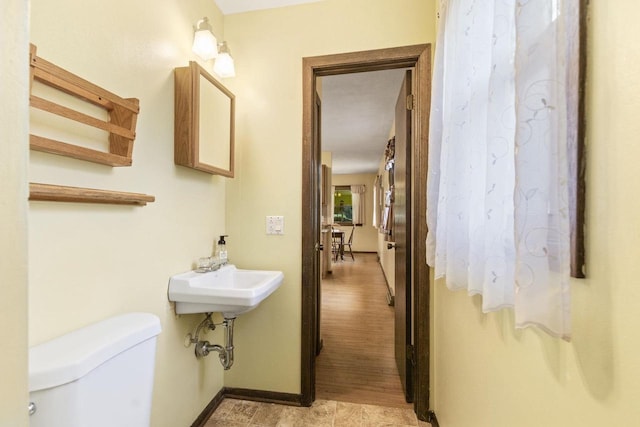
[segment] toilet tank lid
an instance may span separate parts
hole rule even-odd
[[[62,385],[77,380],[118,354],[142,342],[157,336],[161,330],[159,317],[149,313],[129,313],[110,318],[87,326],[41,344],[29,348],[29,388],[31,392]]]

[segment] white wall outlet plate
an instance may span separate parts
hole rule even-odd
[[[266,216],[266,233],[269,235],[284,235],[284,216]]]

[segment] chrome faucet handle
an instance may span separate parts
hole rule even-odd
[[[198,259],[196,272],[200,272],[201,273],[215,271],[220,268],[220,264],[217,259],[218,258],[212,257],[202,257]]]

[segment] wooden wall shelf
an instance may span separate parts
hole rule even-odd
[[[30,48],[30,83],[32,88],[34,79],[48,86],[97,106],[106,110],[108,115],[108,121],[102,120],[31,94],[30,99],[30,105],[35,108],[105,131],[109,132],[109,152],[105,152],[75,145],[35,135],[30,135],[30,148],[34,150],[63,155],[82,160],[113,166],[130,166],[132,162],[133,145],[139,109],[139,100],[135,98],[123,98],[81,78],[35,55],[37,47],[32,44]]]
[[[84,203],[94,203],[144,206],[148,203],[156,201],[154,196],[138,193],[123,192],[76,187],[62,186],[37,183],[30,183],[30,193],[29,200],[38,201],[77,202]]]

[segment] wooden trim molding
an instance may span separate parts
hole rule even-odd
[[[191,427],[204,427],[211,416],[222,402],[225,396],[225,390],[224,388],[219,391],[191,425]]]
[[[37,183],[29,183],[30,192],[29,201],[52,201],[63,202],[92,203],[145,206],[148,203],[155,201],[155,197],[150,195],[138,193],[125,192],[86,188],[54,185]]]
[[[294,406],[302,406],[302,396],[298,394],[287,393],[249,389],[237,388],[228,388],[224,387],[224,397],[238,399],[261,402],[272,403]]]
[[[585,180],[586,159],[585,152],[586,117],[585,108],[587,59],[587,36],[588,0],[580,0],[579,34],[578,77],[578,108],[576,146],[570,148],[570,155],[572,159],[570,163],[570,174],[571,246],[571,258],[570,262],[571,276],[575,278],[586,278],[585,233],[586,185]]]
[[[412,239],[416,243],[412,266],[413,270],[414,302],[417,306],[414,322],[417,357],[415,394],[414,398],[416,413],[419,419],[426,420],[428,416],[429,400],[429,323],[430,317],[429,270],[424,260],[426,256],[426,221],[421,221],[426,211],[426,198],[418,195],[426,193],[426,173],[428,138],[428,120],[430,100],[431,45],[418,45],[358,52],[303,58],[303,100],[302,171],[302,317],[301,358],[301,403],[307,407],[313,402],[315,395],[315,355],[314,318],[318,305],[316,289],[313,289],[313,262],[316,255],[315,243],[320,231],[311,228],[313,212],[308,208],[313,205],[312,193],[304,190],[312,188],[314,170],[318,169],[313,163],[314,144],[313,139],[313,105],[316,77],[341,74],[411,67],[415,69],[413,87],[417,88],[413,138],[412,143],[414,166],[413,172],[416,182],[414,186],[415,201],[412,209],[416,219]]]
[[[230,388],[224,387],[219,391],[191,425],[191,427],[204,427],[208,420],[225,398],[271,403],[288,405],[293,406],[301,406],[302,395],[267,391],[237,388]]]
[[[430,405],[430,368],[431,338],[430,334],[431,318],[430,283],[429,267],[426,263],[426,240],[427,230],[426,213],[427,203],[426,194],[428,163],[429,119],[431,100],[431,62],[432,54],[431,45],[427,45],[423,53],[416,61],[414,76],[415,113],[413,117],[413,125],[414,135],[412,143],[412,157],[413,195],[412,212],[413,220],[412,232],[413,252],[411,269],[412,273],[414,325],[413,331],[416,363],[414,374],[414,406],[418,419],[425,420],[429,419]]]
[[[380,263],[380,259],[378,259],[379,265],[381,269],[383,276],[384,277],[387,290],[387,302],[389,306],[394,306],[395,304],[395,297],[392,292],[386,274],[384,270],[384,268],[382,268],[382,264]]]
[[[436,415],[434,411],[429,411],[428,414],[426,421],[430,423],[432,427],[440,427]]]

